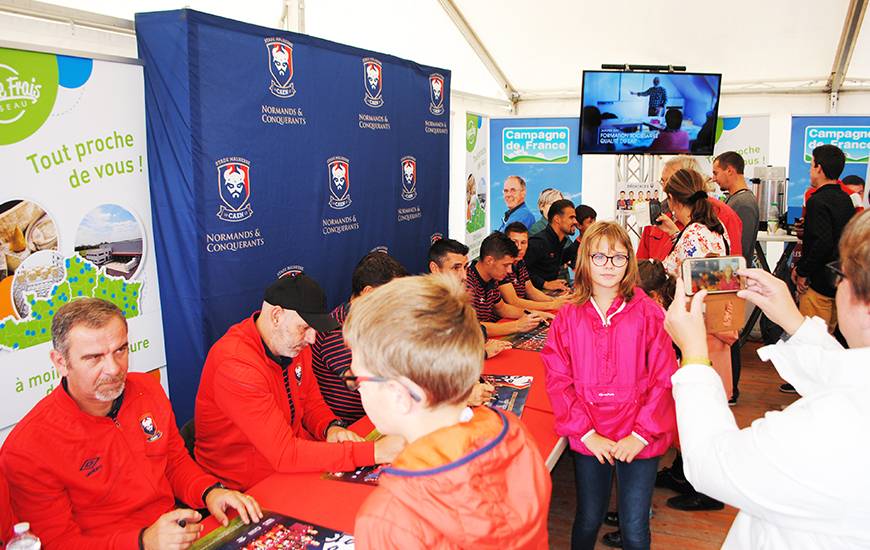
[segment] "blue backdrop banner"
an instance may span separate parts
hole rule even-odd
[[[796,217],[800,217],[804,193],[809,187],[809,171],[812,160],[812,150],[818,146],[828,144],[836,145],[844,151],[846,158],[846,164],[840,179],[851,174],[864,178],[867,173],[868,156],[870,158],[870,116],[792,116],[792,124],[788,174],[788,219],[792,223]]]
[[[490,228],[495,231],[502,225],[507,208],[504,200],[503,185],[508,176],[517,175],[526,180],[526,204],[537,221],[541,216],[536,205],[540,192],[547,188],[556,188],[577,205],[581,203],[582,158],[578,154],[579,118],[520,118],[490,119],[490,202]]]
[[[201,369],[210,346],[233,324],[259,308],[265,286],[281,275],[302,270],[324,286],[331,308],[349,297],[352,269],[360,258],[373,249],[388,251],[412,272],[424,271],[429,242],[447,231],[448,185],[449,71],[302,35],[237,22],[189,10],[136,15],[137,41],[145,66],[147,130],[154,228],[163,303],[170,395],[180,424],[191,417]]]

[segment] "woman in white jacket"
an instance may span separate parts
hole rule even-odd
[[[770,319],[781,326],[790,337],[758,351],[760,358],[772,361],[780,375],[797,389],[802,397],[783,411],[772,411],[743,430],[738,429],[718,376],[709,366],[702,316],[703,292],[694,297],[689,312],[681,281],[666,319],[666,329],[683,352],[682,367],[672,378],[679,431],[687,478],[699,490],[740,509],[722,548],[733,549],[823,549],[870,548],[870,476],[866,475],[870,452],[870,210],[854,217],[844,231],[840,241],[840,261],[829,267],[838,281],[836,299],[837,317],[850,349],[844,349],[827,333],[825,323],[817,318],[804,318],[795,306],[785,284],[762,270],[749,270],[739,273],[747,278],[747,288],[738,294],[761,308]]]

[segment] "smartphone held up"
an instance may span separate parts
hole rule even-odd
[[[690,258],[683,261],[682,268],[682,277],[687,295],[691,296],[703,290],[708,292],[704,300],[705,322],[708,333],[722,332],[740,329],[744,319],[745,301],[737,296],[737,292],[746,286],[745,278],[739,276],[738,271],[746,267],[745,260],[741,255],[709,258]]]

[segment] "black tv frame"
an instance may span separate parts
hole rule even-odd
[[[684,75],[719,76],[718,86],[714,111],[715,117],[718,122],[721,93],[722,73],[688,72],[681,71],[677,72],[658,70],[594,70],[583,70],[581,75],[581,99],[579,123],[578,155],[670,155],[687,154],[695,156],[712,156],[715,145],[715,131],[714,135],[714,141],[711,145],[709,153],[705,152],[693,153],[695,152],[677,151],[670,152],[664,151],[591,151],[583,152],[583,140],[584,136],[582,111],[585,104],[585,73],[612,73],[662,75]]]

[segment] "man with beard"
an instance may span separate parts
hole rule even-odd
[[[62,377],[61,384],[35,406],[13,429],[0,454],[0,464],[9,484],[15,516],[28,521],[46,549],[187,548],[199,537],[201,516],[195,509],[207,508],[223,525],[227,525],[226,509],[235,508],[244,522],[257,521],[263,516],[254,498],[224,488],[216,478],[204,472],[189,456],[177,428],[171,405],[157,379],[146,373],[127,373],[129,356],[127,324],[122,312],[112,303],[94,298],[82,298],[61,306],[52,319],[52,362]],[[175,508],[177,498],[193,509]]]

